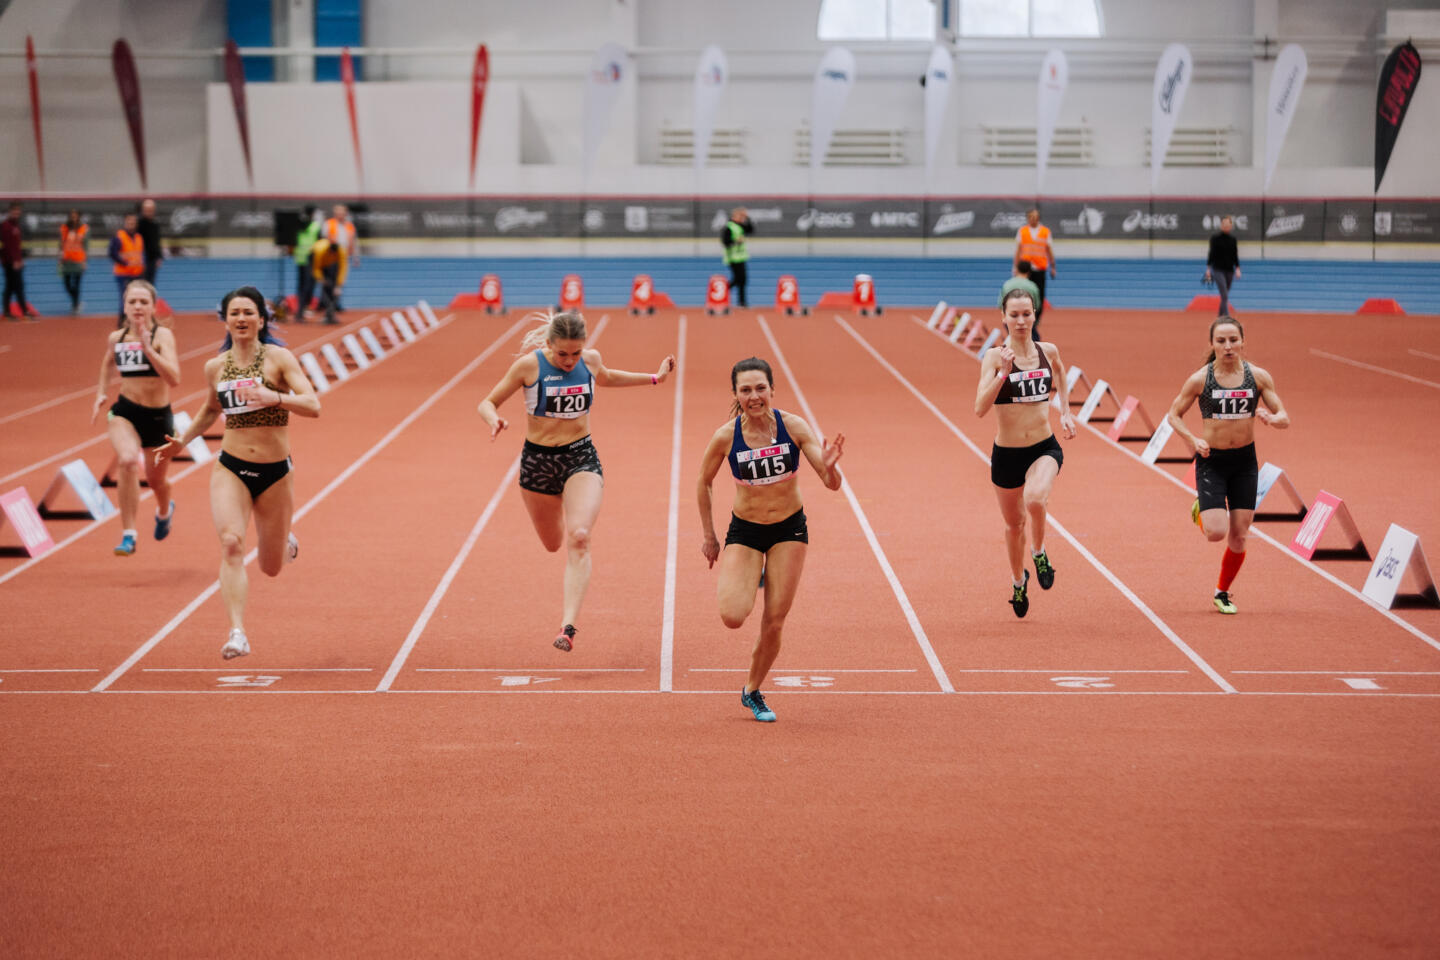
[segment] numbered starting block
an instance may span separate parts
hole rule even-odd
[[[877,302],[875,287],[873,279],[869,274],[859,274],[854,277],[852,292],[852,305],[855,311],[861,315],[879,315],[884,312]]]
[[[62,466],[42,496],[36,510],[40,517],[48,519],[87,519],[102,520],[118,512],[83,459],[76,459]],[[72,503],[68,506],[63,502],[68,499]],[[66,497],[67,489],[72,496]]]
[[[21,540],[18,545],[12,544],[0,546],[0,556],[18,556],[39,557],[55,547],[54,542],[24,487],[19,487],[0,496],[0,533],[7,521]]]
[[[584,298],[583,279],[578,275],[570,274],[563,277],[562,281],[558,307],[559,311],[569,311],[582,309],[584,305]]]
[[[1307,512],[1306,516],[1290,545],[1292,550],[1306,560],[1335,559],[1373,559],[1348,508],[1339,497],[1321,490]],[[1321,547],[1320,542],[1332,521],[1337,521],[1348,545],[1343,547]]]
[[[728,314],[730,310],[729,295],[729,282],[724,276],[716,274],[710,277],[707,283],[705,309],[707,314],[716,315]]]
[[[1158,429],[1138,398],[1132,395],[1128,395],[1113,420],[1107,435],[1109,439],[1116,442],[1129,441],[1143,441],[1148,443]],[[1126,429],[1133,420],[1144,426],[1145,434],[1126,434]]]
[[[653,279],[648,275],[640,274],[635,276],[628,308],[632,314],[653,314],[657,307],[674,308],[673,300],[666,294],[655,289]]]
[[[1370,571],[1362,591],[1366,597],[1388,610],[1396,606],[1440,607],[1440,597],[1426,557],[1416,534],[1392,523],[1389,528]],[[1404,594],[1399,593],[1402,582],[1408,579],[1413,590]]]
[[[776,304],[776,311],[787,315],[801,314],[808,315],[810,311],[801,304],[797,279],[791,275],[782,275],[777,281]]]

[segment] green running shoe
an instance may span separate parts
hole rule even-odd
[[[1013,587],[1013,594],[1010,602],[1017,617],[1022,618],[1027,614],[1029,603],[1027,593],[1028,582],[1030,575],[1028,570],[1023,570],[1022,585]]]
[[[1038,583],[1043,590],[1049,590],[1054,584],[1055,570],[1048,559],[1048,555],[1043,551],[1038,555],[1032,555]]]
[[[1235,615],[1238,611],[1227,591],[1217,591],[1214,596],[1213,602],[1218,612],[1228,615]]]
[[[1197,526],[1201,526],[1200,512],[1200,507],[1198,497],[1192,504],[1190,512],[1192,520]]]

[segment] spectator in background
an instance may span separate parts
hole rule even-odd
[[[343,249],[345,260],[348,265],[355,265],[359,263],[357,234],[355,225],[350,218],[348,207],[344,204],[335,204],[332,210],[332,216],[324,222],[321,236],[332,245]],[[333,305],[334,311],[344,311],[338,300]],[[340,292],[337,287],[336,297]]]
[[[1033,207],[1027,211],[1027,223],[1017,231],[1017,244],[1014,260],[1014,271],[1016,275],[1024,275],[1038,288],[1039,296],[1035,311],[1035,323],[1037,327],[1043,315],[1046,290],[1046,272],[1052,278],[1056,277],[1055,259],[1051,242],[1051,231],[1040,223],[1039,208]],[[1029,264],[1029,272],[1022,272],[1019,266],[1023,263]]]
[[[322,227],[316,206],[312,204],[304,208],[301,228],[297,234],[292,256],[297,269],[297,302],[294,319],[301,321],[312,315],[309,309],[316,285],[311,260],[314,248],[320,236]]]
[[[38,319],[38,314],[25,298],[23,271],[24,266],[23,237],[20,223],[21,207],[20,202],[11,202],[6,218],[0,222],[0,261],[4,271],[3,310],[8,319],[11,315],[10,310],[13,297],[17,302],[20,312],[26,317]]]
[[[125,215],[121,229],[111,238],[107,254],[114,265],[114,274],[120,296],[119,323],[125,322],[124,305],[124,290],[133,279],[144,279],[145,270],[143,241],[138,231],[137,214],[131,213]]]
[[[731,273],[731,289],[736,292],[738,307],[748,307],[746,292],[748,253],[745,238],[753,232],[753,225],[744,206],[733,209],[730,219],[721,227],[720,240],[724,249],[723,258]]]
[[[1237,242],[1232,234],[1233,218],[1227,215],[1221,218],[1220,232],[1210,237],[1205,278],[1207,282],[1213,280],[1219,292],[1219,317],[1232,316],[1229,307],[1229,292],[1234,280],[1241,276]]]
[[[154,287],[159,265],[164,256],[159,224],[155,218],[156,205],[153,200],[147,199],[142,202],[140,209],[141,214],[138,224],[139,234],[143,243],[143,278]]]
[[[339,298],[348,274],[348,255],[345,247],[322,237],[315,243],[311,258],[313,279],[321,285],[321,305],[326,314],[325,323],[335,325],[338,321],[336,315],[340,310]]]
[[[66,291],[72,301],[72,316],[80,313],[82,304],[80,299],[83,276],[88,264],[87,242],[89,226],[83,222],[79,209],[70,209],[66,222],[59,228],[60,240],[58,268]]]

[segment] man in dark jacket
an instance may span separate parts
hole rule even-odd
[[[156,204],[152,199],[145,199],[141,205],[138,228],[144,247],[144,279],[154,286],[160,261],[164,259],[163,249],[159,225],[156,219]]]
[[[745,208],[738,207],[733,210],[730,219],[721,227],[720,240],[724,249],[724,261],[731,271],[731,287],[736,293],[738,307],[748,307],[746,295],[747,265],[749,259],[745,239],[754,230]]]
[[[24,260],[23,253],[23,238],[20,224],[21,206],[18,202],[11,202],[7,216],[0,224],[0,262],[4,270],[3,313],[9,318],[12,298],[17,299],[21,313],[29,318],[38,318],[38,312],[29,305],[25,297],[23,273]]]
[[[1229,309],[1229,292],[1234,280],[1242,275],[1239,264],[1237,242],[1232,234],[1233,220],[1229,215],[1221,218],[1220,232],[1210,237],[1205,280],[1209,281],[1213,279],[1219,292],[1219,316],[1231,315]]]

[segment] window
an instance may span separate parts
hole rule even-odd
[[[1102,34],[1099,0],[948,0],[959,5],[960,35],[968,37],[1098,37]]]
[[[822,0],[817,27],[818,39],[826,41],[857,40],[933,40],[935,36],[935,0]]]

